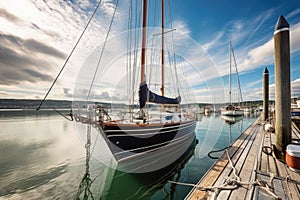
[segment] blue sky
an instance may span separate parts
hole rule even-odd
[[[191,4],[183,3],[183,0],[181,5],[175,3],[174,8],[181,12],[181,16],[191,29],[191,36],[196,40],[204,47],[210,46],[206,49],[218,66],[221,62],[218,58],[223,57],[227,49],[228,41],[232,40],[234,51],[236,56],[238,67],[247,59],[249,59],[248,53],[252,50],[258,48],[272,40],[275,25],[278,18],[281,15],[285,16],[292,30],[298,28],[300,20],[300,1],[204,1],[189,1]],[[268,67],[270,74],[270,83],[271,87],[270,93],[271,99],[274,99],[274,65],[272,55],[268,54],[264,56],[264,49],[261,48],[262,59],[261,57],[258,64],[255,60],[251,66],[246,66],[240,70],[240,76],[243,95],[245,100],[261,99],[261,89],[262,85],[261,80],[264,68]],[[299,83],[297,83],[300,75],[299,40],[297,35],[293,33],[291,41],[297,41],[292,44],[291,53],[291,80],[297,82],[293,84],[292,91],[292,96],[299,97]],[[224,77],[224,84],[226,84],[227,79]]]
[[[193,89],[198,102],[223,102],[228,100],[228,43],[231,39],[240,76],[241,87],[244,100],[253,100],[262,99],[262,75],[265,67],[268,67],[270,74],[270,99],[274,99],[274,81],[273,34],[275,25],[279,16],[283,15],[290,24],[292,97],[300,97],[300,0],[282,1],[277,0],[257,1],[220,0],[200,1],[166,0],[166,5],[171,5],[174,32],[177,46],[180,47],[179,55],[185,59],[186,63],[180,63],[185,67],[189,62],[197,72],[191,72],[186,77],[188,83]],[[70,1],[59,0],[55,1],[13,0],[0,2],[0,92],[0,98],[22,98],[38,99],[42,98],[56,76],[88,20],[91,13],[96,4],[94,0]],[[74,97],[74,89],[78,83],[78,77],[87,76],[86,69],[82,68],[88,57],[104,40],[114,9],[115,1],[103,0],[96,16],[87,31],[88,36],[84,37],[48,98],[57,99],[66,99]],[[110,35],[110,41],[107,47],[109,50],[106,54],[103,62],[112,67],[102,73],[98,83],[99,90],[93,94],[100,98],[120,99],[124,98],[116,91],[116,87],[120,87],[125,71],[114,67],[125,65],[123,60],[117,57],[124,53],[124,36],[128,22],[128,0],[120,1]],[[161,1],[156,1],[158,5]]]

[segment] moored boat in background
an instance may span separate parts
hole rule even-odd
[[[232,90],[231,92],[232,87],[232,83],[231,79],[232,74],[231,65],[232,61],[231,60],[232,56],[233,56],[236,69],[237,72],[237,70],[236,63],[233,52],[232,46],[230,40],[229,47],[229,71],[230,69],[229,76],[229,104],[225,106],[225,107],[221,109],[221,114],[227,116],[239,116],[243,115],[244,111],[239,107],[241,106],[234,106],[232,103],[231,98]],[[239,85],[239,90],[241,96],[240,84]],[[239,84],[239,81],[238,82]]]

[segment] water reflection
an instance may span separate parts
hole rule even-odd
[[[90,174],[90,169],[89,171],[90,166],[91,148],[90,150],[91,144],[91,124],[89,124],[87,128],[87,137],[85,146],[86,152],[86,158],[85,169],[85,173],[80,183],[77,193],[77,198],[75,199],[80,199],[80,196],[83,195],[83,199],[87,199],[89,198],[94,199],[93,194],[90,188],[91,188],[91,186],[94,181],[93,179],[92,181]]]
[[[34,111],[25,111],[16,110],[12,111],[0,111],[0,118],[1,134],[0,141],[0,199],[43,199],[47,198],[51,199],[56,198],[74,197],[74,193],[75,185],[71,188],[66,180],[77,182],[77,177],[72,174],[78,165],[82,165],[80,159],[84,155],[82,150],[80,143],[74,133],[73,126],[62,120],[51,113],[44,113],[39,114]]]
[[[35,189],[46,184],[48,184],[53,180],[60,176],[66,172],[67,164],[63,164],[60,166],[55,166],[44,171],[37,172],[31,175],[23,177],[23,178],[13,180],[13,182],[8,184],[1,188],[0,192],[0,196],[8,196],[12,195],[16,193],[23,193],[34,190]]]
[[[96,176],[92,181],[88,171],[84,175],[84,177],[80,183],[79,190],[81,190],[77,194],[77,199],[87,199],[89,196],[92,200],[97,194],[100,194],[100,199],[114,200],[117,199],[150,199],[156,192],[161,191],[165,191],[161,194],[163,194],[164,198],[169,196],[172,200],[176,191],[176,185],[172,184],[168,184],[168,180],[173,180],[178,181],[181,177],[181,171],[184,167],[188,160],[194,155],[194,151],[196,146],[195,140],[193,143],[184,155],[180,159],[179,157],[180,162],[176,162],[164,168],[157,171],[145,173],[126,173],[122,171],[116,170],[112,168],[106,167],[101,174],[101,176]],[[165,190],[166,185],[169,185],[169,191],[167,192]],[[99,183],[106,183],[97,188],[97,183],[99,186]],[[86,168],[88,169],[89,163],[87,163]],[[96,191],[95,195],[92,191]]]
[[[228,124],[235,124],[237,122],[242,120],[243,118],[243,116],[226,116],[222,115],[221,118]]]
[[[40,114],[33,111],[0,111],[0,118],[0,186],[0,199],[75,199],[80,184],[86,173],[86,157],[85,146],[86,140],[80,140],[87,135],[80,136],[76,133],[86,133],[86,131],[78,131],[78,128],[86,130],[86,127],[81,127],[58,116],[53,112],[44,112]],[[94,142],[104,140],[96,135],[91,137],[91,151],[93,155],[89,161],[90,186],[89,187],[94,199],[166,199],[183,199],[192,188],[170,184],[168,180],[190,183],[196,183],[216,160],[208,158],[208,151],[225,148],[241,134],[256,118],[248,117],[229,126],[220,117],[213,114],[210,116],[200,115],[195,134],[200,143],[193,147],[183,161],[155,173],[143,174],[129,174],[114,170],[116,163],[108,159],[104,164],[94,155],[101,154],[108,157],[101,146],[94,148]],[[84,199],[84,194],[79,197]]]
[[[106,182],[110,182],[110,184],[107,184],[105,191],[101,197],[101,199],[150,199],[156,192],[161,191],[165,191],[162,193],[164,197],[162,198],[170,197],[172,200],[176,191],[174,184],[168,184],[168,180],[173,180],[178,181],[181,177],[181,171],[185,166],[187,162],[194,154],[196,143],[195,145],[195,141],[185,154],[178,160],[179,162],[174,163],[164,168],[157,171],[139,174],[122,172],[117,170],[114,172],[112,180]],[[169,188],[165,190],[167,184]]]

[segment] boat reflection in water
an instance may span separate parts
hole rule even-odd
[[[181,171],[185,166],[189,159],[194,155],[194,151],[196,146],[196,140],[194,140],[191,145],[183,155],[175,162],[166,167],[156,171],[144,173],[129,173],[112,168],[106,167],[108,168],[103,169],[101,176],[93,175],[97,177],[91,182],[90,181],[90,185],[85,185],[86,189],[80,189],[85,192],[91,197],[96,198],[100,195],[100,199],[113,199],[111,200],[120,199],[149,199],[153,197],[153,194],[160,190],[164,191],[163,195],[172,197],[175,193],[175,185],[170,183],[170,185],[166,183],[170,180],[178,181],[181,176]],[[166,185],[170,186],[167,190],[165,192]],[[83,197],[83,191],[81,195]],[[95,191],[95,194],[92,193]]]
[[[232,138],[232,127],[234,124],[243,120],[243,116],[226,116],[222,115],[221,117],[225,122],[226,123],[229,125],[229,144],[231,145],[233,141]],[[242,127],[239,126],[238,130],[239,129],[238,133],[239,132],[241,135],[242,131]],[[242,126],[242,122],[240,125]]]
[[[237,122],[242,120],[243,118],[243,116],[228,116],[222,115],[221,117],[226,123],[231,124],[235,124]]]
[[[225,145],[227,143],[227,144],[225,147],[213,150],[209,152],[208,151],[208,156],[212,159],[218,159],[224,152],[224,151],[230,147],[234,141],[233,137],[234,138],[237,138],[242,133],[243,127],[243,116],[231,116],[221,115],[220,119],[224,120],[224,121],[227,126],[225,126],[225,130],[227,129],[228,131],[223,132],[224,136],[228,134],[228,139],[227,141],[224,137],[223,141]],[[232,131],[232,130],[234,126],[238,126],[237,127],[238,130]],[[228,129],[226,128],[228,125]],[[233,132],[235,133],[233,136]],[[225,142],[226,140],[227,142]]]

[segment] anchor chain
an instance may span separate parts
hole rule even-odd
[[[92,193],[90,189],[91,185],[95,181],[91,179],[89,171],[89,165],[91,153],[90,154],[91,140],[91,126],[90,122],[87,126],[87,140],[85,145],[86,153],[86,165],[85,163],[86,170],[84,175],[79,186],[76,197],[77,200],[78,200],[82,199],[80,197],[82,193],[83,195],[83,199],[86,200],[90,198],[94,200],[93,194]],[[91,119],[91,111],[92,110],[88,109],[88,118]]]

